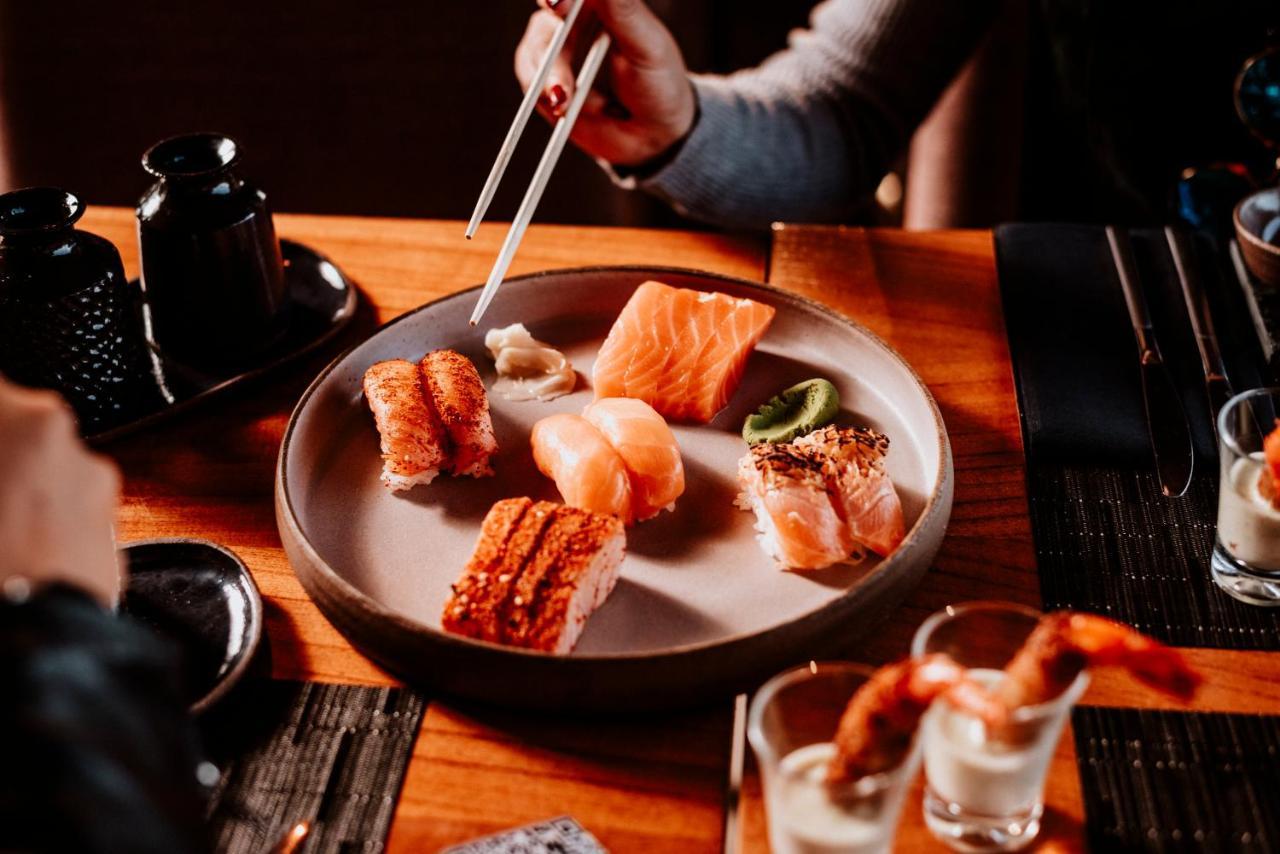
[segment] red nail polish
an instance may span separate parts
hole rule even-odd
[[[546,99],[550,109],[555,110],[562,106],[566,102],[568,98],[566,90],[559,84],[553,84],[548,90]]]

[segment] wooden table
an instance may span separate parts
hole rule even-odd
[[[857,655],[873,665],[904,655],[912,632],[927,615],[950,603],[988,597],[1039,605],[1025,491],[1022,446],[989,233],[780,227],[770,239],[671,231],[536,226],[530,229],[512,272],[596,264],[645,263],[684,266],[765,281],[824,300],[881,334],[910,361],[936,396],[950,431],[958,479],[950,529],[931,575]],[[609,722],[554,721],[440,700],[429,703],[390,836],[391,852],[421,852],[557,814],[572,814],[613,852],[719,852],[730,741],[731,702],[676,716]],[[273,466],[287,418],[302,389],[329,358],[332,350],[153,430],[107,446],[126,476],[119,531],[122,540],[187,535],[224,542],[247,561],[264,595],[273,674],[278,677],[392,685],[396,680],[354,650],[313,606],[290,570],[277,536],[272,506]],[[325,252],[360,284],[379,322],[485,278],[505,228],[490,224],[469,244],[460,223],[283,215],[277,218],[279,232]],[[1192,649],[1190,656],[1210,679],[1196,708],[1248,712],[1280,710],[1280,658],[1264,653]],[[1060,743],[1051,772],[1041,850],[1081,849],[1083,810],[1071,738]],[[120,246],[130,276],[138,271],[132,211],[90,210],[81,225]],[[1105,705],[1159,707],[1168,702],[1106,671],[1095,678],[1085,701]],[[767,851],[758,781],[749,770],[744,793],[745,851]],[[899,849],[941,848],[924,829],[916,799],[905,809]],[[349,340],[370,330],[371,318]]]

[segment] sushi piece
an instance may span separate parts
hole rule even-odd
[[[457,475],[480,477],[494,474],[489,461],[497,450],[485,389],[472,362],[453,350],[438,350],[427,354],[418,365],[402,359],[376,363],[365,372],[362,384],[380,436],[384,465],[381,481],[393,491],[407,490],[432,481],[445,467]]]
[[[543,419],[534,425],[531,436],[534,460],[539,470],[554,481],[567,505],[599,513],[615,515],[627,525],[633,521],[630,477],[623,459],[597,427],[581,416],[559,413]]]
[[[853,540],[882,556],[888,555],[901,543],[905,532],[904,516],[900,500],[890,478],[884,470],[884,460],[889,447],[889,437],[869,428],[840,428],[828,426],[795,440],[796,446],[816,453],[821,457],[829,493]]]
[[[782,567],[800,570],[822,569],[848,558],[855,546],[828,493],[822,460],[792,445],[763,443],[752,447],[740,461],[738,475],[743,491],[740,501],[756,515],[758,538],[763,549]]]
[[[448,434],[452,447],[452,454],[449,464],[452,474],[478,477],[494,474],[489,460],[498,451],[484,385],[475,367],[469,359],[454,351],[445,349],[427,353],[420,364],[425,385],[436,411]]]
[[[664,509],[672,509],[685,487],[684,470],[679,446],[667,422],[648,404],[640,400],[628,398],[606,398],[594,402],[584,410],[583,417],[597,428],[622,459],[629,478],[631,497],[631,513],[635,521],[644,521],[655,516]]]
[[[708,423],[728,402],[740,382],[747,359],[771,323],[776,310],[752,300],[718,293],[678,289],[650,280],[636,290],[611,328],[592,369],[595,398],[628,397],[645,401],[666,418]]]
[[[604,602],[615,587],[625,550],[625,533],[620,519],[548,502],[534,502],[525,497],[498,501],[485,518],[476,549],[457,582],[442,614],[442,626],[448,632],[486,641],[558,654],[571,652],[591,614]]]
[[[364,393],[371,409],[380,435],[383,463],[382,482],[393,491],[407,490],[419,484],[430,483],[449,460],[448,435],[424,389],[419,366],[405,360],[392,360],[376,363],[367,370],[363,379]]]

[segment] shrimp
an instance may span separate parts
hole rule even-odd
[[[880,668],[853,694],[841,718],[835,738],[836,753],[827,769],[826,783],[833,793],[865,777],[898,767],[909,753],[919,722],[934,700],[946,694],[948,701],[981,719],[991,727],[1003,723],[1005,709],[984,688],[967,676],[967,671],[945,654],[931,654],[905,660]]]
[[[1125,625],[1097,615],[1064,611],[1045,615],[1004,670],[1007,676],[996,689],[996,696],[1009,710],[1045,702],[1060,696],[1087,667],[1122,666],[1143,683],[1164,691],[1185,702],[1192,698],[1201,681],[1201,676],[1188,665],[1181,653],[1154,640]]]

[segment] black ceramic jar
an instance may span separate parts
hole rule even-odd
[[[71,403],[84,433],[101,432],[129,419],[141,407],[149,406],[157,391],[145,345],[136,298],[125,277],[119,253],[106,239],[73,228],[85,209],[75,195],[56,188],[26,188],[0,195],[0,372],[23,385],[56,389]]]
[[[265,194],[234,173],[240,148],[230,137],[202,132],[174,137],[156,144],[143,155],[143,167],[158,179],[142,198],[137,210],[143,288],[149,311],[152,341],[165,357],[212,373],[227,372],[244,366],[276,341],[285,328],[285,286],[282,259]]]

